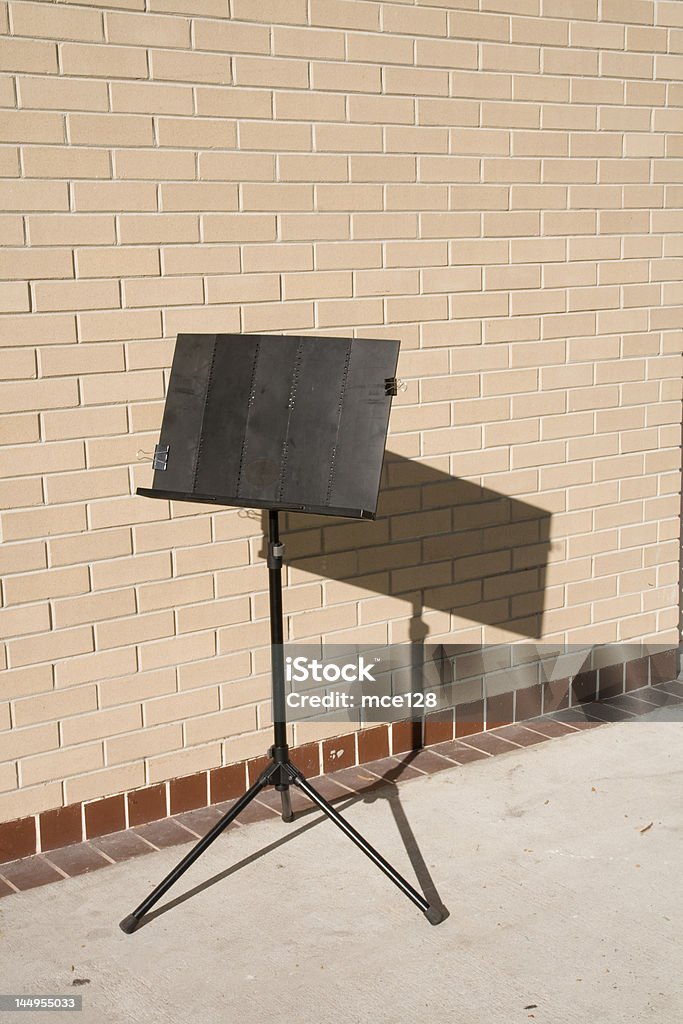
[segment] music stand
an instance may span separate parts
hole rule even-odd
[[[399,345],[397,341],[301,336],[213,334],[184,334],[177,338],[159,441],[153,458],[153,488],[138,488],[137,493],[148,497],[268,509],[267,565],[268,569],[272,679],[273,743],[268,752],[270,762],[253,784],[131,914],[119,922],[123,932],[134,933],[144,915],[262,790],[270,785],[281,793],[283,822],[293,821],[289,787],[295,785],[436,925],[445,918],[442,908],[430,905],[317,791],[290,759],[287,741],[283,635],[282,572],[284,548],[279,535],[279,511],[285,510],[374,520],[392,395],[396,394],[396,368]]]

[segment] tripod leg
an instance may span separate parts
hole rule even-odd
[[[209,831],[159,884],[137,908],[120,922],[120,929],[128,934],[135,931],[141,919],[207,848],[258,794],[268,783],[268,770],[267,768],[250,788],[233,806]]]
[[[383,871],[400,890],[423,912],[430,923],[434,925],[438,924],[444,919],[442,911],[437,906],[432,906],[359,834],[310,784],[303,776],[298,776],[292,780],[335,824],[343,832],[367,855],[379,869]]]
[[[294,816],[291,805],[291,798],[288,786],[282,789],[281,794],[282,812],[281,816],[283,821],[287,823],[294,821]]]

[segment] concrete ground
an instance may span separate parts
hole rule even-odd
[[[451,916],[435,928],[331,825],[314,812],[287,826],[276,818],[222,836],[164,900],[198,889],[128,937],[116,925],[183,854],[185,847],[166,850],[56,884],[7,897],[0,902],[0,993],[83,995],[83,1012],[72,1016],[78,1023],[259,1024],[270,1019],[294,1024],[448,1022],[452,1024],[508,1024],[530,1020],[545,1024],[674,1022],[683,1019],[681,980],[681,855],[683,727],[679,713],[663,709],[637,722],[608,725],[407,782],[376,797],[349,802],[347,817],[410,878],[433,883]]]

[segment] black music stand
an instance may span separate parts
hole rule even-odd
[[[146,913],[237,816],[267,785],[281,792],[283,821],[293,821],[289,787],[295,785],[347,835],[436,926],[446,913],[426,900],[324,799],[290,760],[287,742],[282,599],[282,571],[284,547],[279,537],[279,510],[287,510],[374,520],[392,395],[396,393],[398,341],[299,336],[199,335],[178,335],[167,395],[159,443],[155,448],[153,488],[138,488],[137,493],[150,497],[268,509],[267,563],[269,580],[274,743],[268,751],[270,762],[252,785],[135,910],[119,923],[123,932],[133,933]]]

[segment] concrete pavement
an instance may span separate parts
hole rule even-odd
[[[171,849],[0,900],[0,993],[83,995],[83,1012],[68,1015],[78,1024],[226,1024],[257,1024],[272,1019],[294,1024],[392,1024],[445,1020],[452,1024],[511,1024],[533,1020],[539,1024],[675,1022],[683,1019],[681,927],[682,904],[680,831],[683,818],[683,725],[674,711],[663,709],[636,722],[608,725],[410,781],[393,790],[394,812],[387,796],[349,801],[347,816],[409,879],[431,877],[451,917],[435,928],[337,830],[314,811],[288,826],[274,819],[223,835],[163,901],[175,903],[130,937],[116,925],[189,847]],[[18,1021],[19,1015],[0,1012],[0,1020]],[[174,899],[195,888],[191,899]],[[39,1012],[31,1020],[55,1019]],[[411,831],[417,848],[409,855]]]

